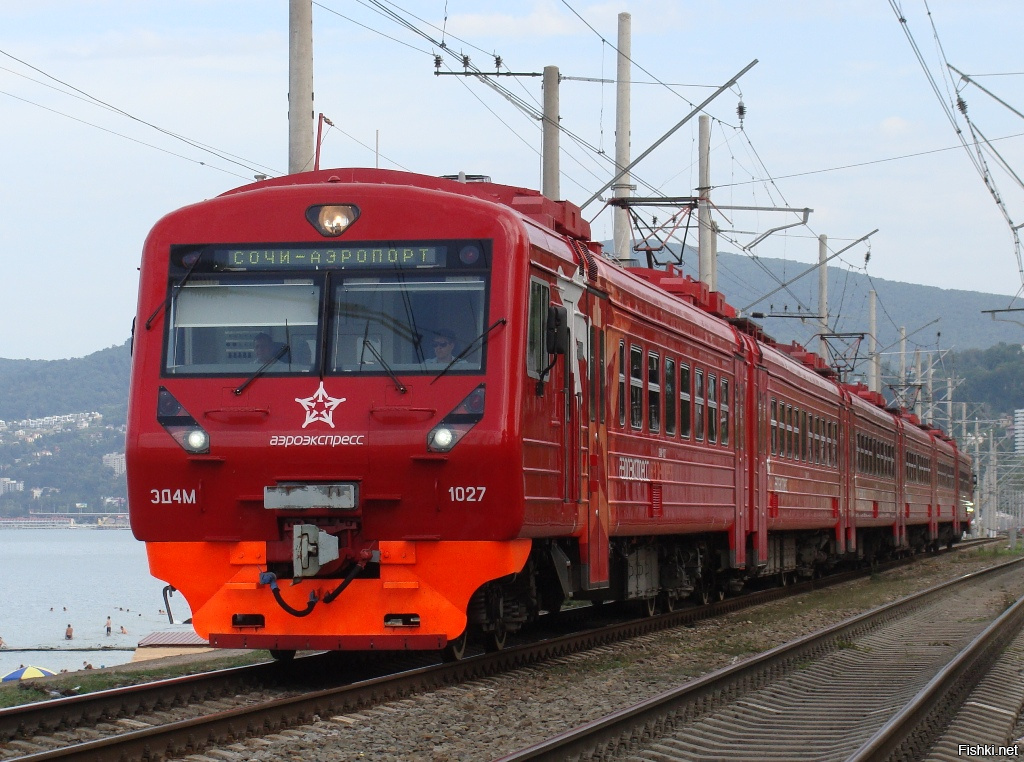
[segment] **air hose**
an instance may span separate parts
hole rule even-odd
[[[260,584],[268,584],[278,604],[288,613],[296,617],[304,617],[311,613],[315,607],[317,602],[317,595],[315,591],[311,591],[309,597],[306,608],[303,610],[296,609],[290,606],[283,598],[280,592],[276,575],[272,572],[261,572],[259,579]]]
[[[276,600],[283,610],[295,617],[304,617],[311,613],[318,602],[317,591],[310,591],[309,598],[305,609],[300,610],[292,607],[284,599],[280,591],[276,575],[272,572],[260,572],[259,583],[269,585]],[[356,577],[365,566],[364,562],[354,564],[343,581],[334,590],[323,597],[323,603],[328,604],[333,602]]]

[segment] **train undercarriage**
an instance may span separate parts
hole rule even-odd
[[[865,566],[900,557],[935,551],[941,546],[951,547],[958,539],[951,523],[940,524],[937,539],[929,539],[927,527],[907,527],[907,543],[897,544],[892,527],[858,528],[856,551],[839,553],[834,533],[826,530],[777,532],[770,535],[766,562],[746,568],[732,568],[726,534],[613,538],[611,545],[611,573],[608,587],[588,590],[581,580],[582,566],[575,540],[536,540],[525,568],[520,573],[487,583],[472,596],[468,613],[468,627],[455,650],[458,658],[468,641],[481,640],[490,649],[502,649],[512,635],[543,612],[556,612],[573,601],[605,602],[634,600],[646,614],[673,610],[681,605],[707,604],[744,591],[818,578],[836,570]]]

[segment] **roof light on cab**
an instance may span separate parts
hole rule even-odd
[[[359,209],[355,205],[347,204],[339,204],[337,205],[321,205],[310,207],[306,213],[307,220],[325,237],[338,237],[359,218]]]

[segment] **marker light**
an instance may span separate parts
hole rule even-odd
[[[325,237],[338,237],[359,218],[359,209],[355,205],[344,204],[342,205],[325,205],[309,207],[306,213],[307,220]]]
[[[210,451],[210,439],[209,435],[165,387],[160,387],[158,392],[157,409],[157,421],[178,444],[187,452],[191,454],[204,454]]]

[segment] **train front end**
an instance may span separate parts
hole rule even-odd
[[[368,170],[337,170],[259,183],[173,213],[156,225],[146,242],[134,339],[127,450],[131,523],[136,537],[146,542],[151,571],[186,597],[196,631],[217,647],[268,648],[282,655],[302,649],[439,649],[464,634],[471,601],[489,582],[521,571],[530,552],[530,539],[521,539],[523,482],[507,464],[519,462],[510,392],[522,353],[521,306],[511,296],[525,243],[512,215],[434,179]]]

